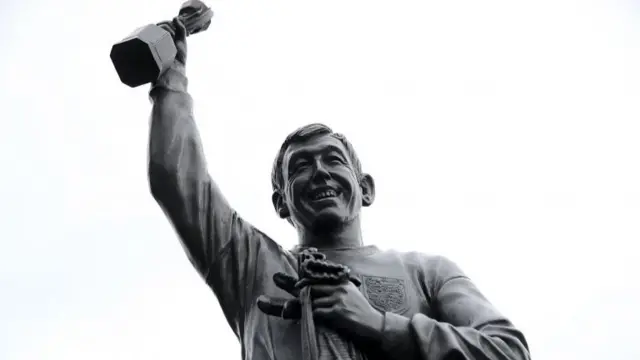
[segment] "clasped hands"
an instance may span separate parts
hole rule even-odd
[[[274,284],[292,295],[293,299],[278,298],[261,295],[258,299],[257,304],[259,309],[266,314],[292,320],[300,319],[302,312],[300,294],[302,288],[309,286],[313,316],[315,321],[341,334],[356,343],[361,342],[380,341],[384,320],[384,315],[372,306],[358,288],[360,280],[349,276],[333,279],[335,281],[317,281],[305,278],[301,279],[282,273],[276,273],[273,277]]]

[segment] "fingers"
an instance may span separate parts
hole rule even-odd
[[[166,21],[164,21],[157,24],[157,26],[170,33],[169,34],[173,37],[171,38],[175,38],[175,30],[173,25],[172,22]]]
[[[303,280],[298,281],[295,285],[296,291],[298,291],[298,293],[301,289],[314,283],[312,280],[305,278],[301,279]]]
[[[313,318],[318,321],[326,321],[332,319],[335,315],[335,311],[333,307],[332,306],[328,306],[326,307],[322,307],[314,308],[313,313]]]
[[[314,304],[312,312],[314,321],[327,325],[331,326],[332,321],[338,318],[339,314],[335,303],[331,302],[329,298],[325,298],[322,303]]]
[[[278,299],[270,299],[264,295],[260,295],[257,301],[257,305],[260,310],[264,313],[268,315],[275,316],[281,316],[284,308],[284,302],[279,303]]]
[[[177,17],[170,21],[162,21],[156,25],[160,27],[166,31],[169,32],[176,42],[181,41],[186,41],[187,33],[184,23]]]
[[[343,290],[341,284],[317,284],[315,285],[311,285],[311,297],[315,299],[332,295]]]
[[[295,299],[287,299],[272,297],[261,295],[257,301],[257,305],[260,310],[267,315],[280,317],[286,319],[300,319],[302,311],[301,301],[296,297]],[[339,293],[345,289],[340,285],[323,285],[318,284],[314,285],[310,285],[310,289],[312,298],[311,305],[315,316],[324,317],[331,314],[335,305],[339,299]],[[291,288],[291,284],[295,284],[295,278],[282,273],[276,273],[274,276],[274,281],[279,287],[284,289]]]
[[[327,297],[323,297],[317,298],[312,300],[312,307],[314,310],[323,308],[327,308],[331,307],[336,303],[336,299],[334,297],[328,296]]]
[[[187,36],[187,32],[186,28],[184,24],[180,19],[179,17],[175,17],[172,22],[173,26],[175,29],[175,37],[174,37],[176,41],[185,41]]]
[[[312,253],[312,257],[316,260],[326,260],[326,255],[324,253],[316,252],[314,253]]]
[[[257,300],[257,307],[264,313],[268,315],[280,317],[287,319],[299,319],[301,315],[301,306],[298,299],[291,299],[273,298],[262,295]]]
[[[273,274],[273,280],[276,285],[280,288],[286,291],[292,295],[298,298],[300,290],[295,286],[298,280],[294,277],[283,273],[277,273]]]
[[[174,29],[174,33],[173,38],[177,49],[176,60],[184,65],[186,64],[187,50],[187,44],[186,40],[187,32],[185,28],[184,23],[177,17],[173,19],[172,24]]]
[[[257,305],[260,310],[267,315],[279,317],[290,320],[297,320],[301,318],[302,311],[301,302],[297,299],[287,299],[268,297],[262,294],[257,301]],[[313,310],[314,317],[325,318],[334,312],[334,306],[337,300],[333,297],[321,297],[313,300],[311,306]]]
[[[343,265],[335,263],[322,259],[314,259],[317,261],[309,261],[307,266],[310,271],[319,272],[324,272],[337,273],[344,270],[345,268]]]

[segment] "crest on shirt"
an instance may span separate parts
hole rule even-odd
[[[406,309],[407,303],[407,299],[405,281],[402,279],[388,277],[368,276],[362,276],[364,291],[371,305],[381,311],[398,313]]]

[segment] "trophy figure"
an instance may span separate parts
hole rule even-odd
[[[132,88],[155,81],[174,61],[177,51],[171,34],[157,25],[149,24],[134,31],[131,35],[112,46],[110,56],[121,81]],[[181,6],[178,17],[185,26],[188,36],[205,30],[209,27],[214,12],[199,0],[189,0]]]

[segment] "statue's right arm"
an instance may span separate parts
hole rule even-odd
[[[238,323],[245,297],[244,289],[250,289],[258,252],[263,235],[240,217],[230,206],[218,187],[209,174],[199,134],[193,117],[191,96],[187,92],[187,79],[183,72],[172,68],[155,83],[150,92],[152,104],[148,172],[151,193],[173,225],[191,262],[216,294],[229,321]]]

